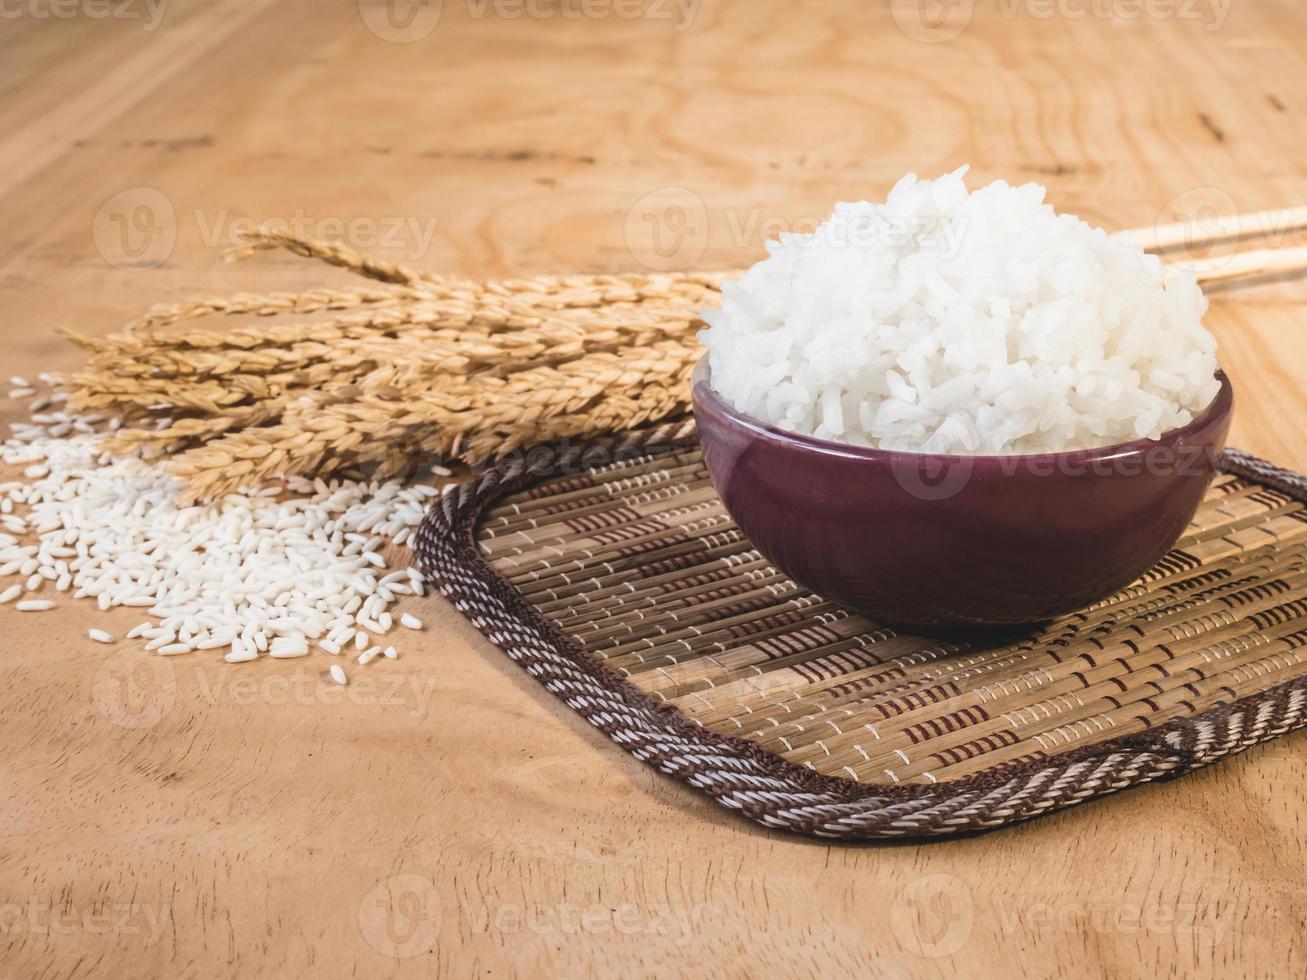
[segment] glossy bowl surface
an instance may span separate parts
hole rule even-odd
[[[735,411],[713,390],[706,356],[693,375],[693,403],[706,465],[727,511],[762,554],[788,575],[820,595],[891,624],[933,630],[1036,622],[1067,613],[1107,596],[1139,576],[1171,549],[1197,510],[1227,437],[1233,410],[1233,390],[1225,374],[1213,403],[1189,424],[1160,438],[1073,452],[1010,456],[931,455],[855,447],[785,432]]]

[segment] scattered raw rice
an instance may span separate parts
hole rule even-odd
[[[382,553],[385,542],[419,525],[434,488],[391,482],[293,479],[279,486],[230,493],[204,505],[186,505],[181,481],[156,464],[133,455],[115,457],[105,452],[102,433],[82,431],[84,419],[53,411],[32,422],[14,425],[14,437],[0,445],[0,462],[26,468],[27,478],[0,484],[0,499],[8,505],[0,516],[0,575],[22,575],[23,582],[6,587],[0,600],[24,612],[53,609],[54,601],[21,597],[47,582],[77,598],[93,600],[104,610],[127,605],[148,610],[150,618],[126,634],[162,656],[221,649],[227,662],[242,663],[267,653],[278,659],[307,656],[311,639],[328,653],[357,638],[360,650],[369,646],[369,632],[357,629],[360,619],[380,629],[392,616],[386,607],[418,588],[391,589],[422,582],[414,569],[389,570]],[[91,639],[113,643],[112,634],[93,629]]]
[[[357,661],[361,666],[365,666],[370,663],[383,652],[381,646],[373,646],[365,650],[358,656]]]
[[[402,613],[400,620],[401,625],[410,630],[418,631],[423,629],[423,623],[421,620],[409,613]]]
[[[344,686],[348,684],[348,678],[343,668],[338,664],[332,664],[329,670],[330,675],[337,684]]]
[[[272,639],[269,650],[270,656],[276,659],[291,659],[305,656],[310,652],[304,635],[282,635]]]
[[[106,644],[115,642],[114,637],[106,631],[96,628],[88,629],[88,637],[97,642]]]

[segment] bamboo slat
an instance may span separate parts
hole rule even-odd
[[[944,640],[900,632],[826,602],[789,580],[755,551],[723,510],[695,449],[644,456],[540,484],[489,509],[477,531],[481,554],[541,612],[592,654],[641,688],[712,731],[746,737],[779,756],[826,774],[871,783],[936,782],[1011,762],[1046,757],[1189,715],[1307,673],[1307,506],[1279,490],[1228,474],[1218,477],[1175,550],[1129,587],[1081,611],[997,641]]]

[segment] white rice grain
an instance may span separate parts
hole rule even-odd
[[[913,452],[998,455],[1091,448],[1158,436],[1186,424],[1211,403],[1218,390],[1215,340],[1201,323],[1208,304],[1193,276],[1044,203],[1045,189],[1033,183],[1015,188],[1001,181],[969,193],[961,169],[931,182],[907,175],[881,203],[838,204],[829,220],[811,234],[784,234],[768,245],[769,256],[723,289],[721,309],[704,313],[713,386],[736,410],[786,430],[848,444]]]
[[[124,605],[147,610],[150,619],[133,627],[126,636],[163,655],[230,648],[223,658],[232,663],[247,662],[267,651],[280,659],[306,655],[312,639],[326,652],[354,643],[359,651],[369,649],[372,630],[360,629],[360,618],[380,633],[393,617],[387,610],[398,595],[390,586],[413,581],[413,570],[388,568],[383,553],[387,543],[420,524],[426,502],[438,492],[429,487],[345,480],[301,481],[288,489],[275,486],[229,494],[206,505],[179,505],[183,484],[154,462],[105,454],[97,427],[103,418],[72,416],[56,409],[14,426],[14,436],[0,445],[0,461],[25,471],[25,478],[0,484],[0,575],[18,575],[34,589],[50,581],[56,590],[96,602],[105,611]],[[12,584],[0,593],[0,600],[26,612],[54,608],[55,602],[24,597],[24,584]]]
[[[372,646],[358,655],[357,661],[361,666],[365,666],[373,661],[378,656],[382,654],[382,648],[379,646]]]

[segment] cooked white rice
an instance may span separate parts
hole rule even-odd
[[[839,203],[830,219],[813,234],[787,234],[768,244],[769,256],[724,290],[722,310],[705,312],[713,387],[737,410],[790,431],[861,446],[941,453],[1010,454],[1099,447],[1159,435],[1186,424],[1212,400],[1218,390],[1215,340],[1201,323],[1208,304],[1192,275],[1164,267],[1158,259],[1044,203],[1045,189],[1035,183],[1015,188],[1001,181],[969,193],[962,169],[931,182],[904,176],[883,203]]]

